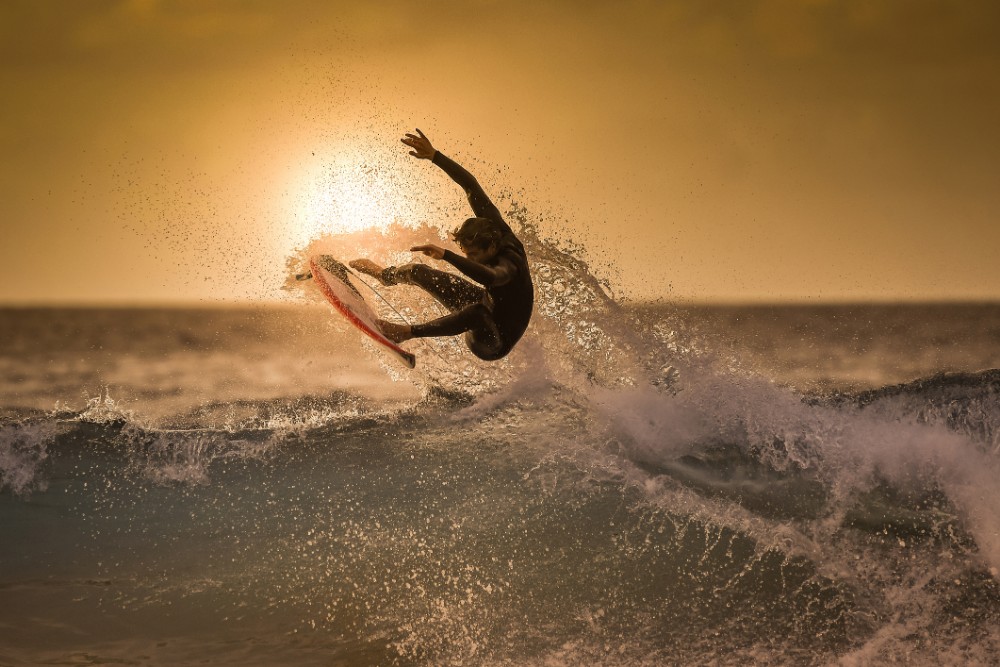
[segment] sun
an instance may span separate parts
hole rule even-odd
[[[328,235],[345,234],[366,230],[385,230],[391,223],[412,223],[415,213],[414,204],[407,195],[407,189],[401,181],[398,160],[375,151],[340,147],[320,163],[305,168],[298,180],[299,184],[294,199],[296,235],[302,242]]]

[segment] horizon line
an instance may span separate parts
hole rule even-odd
[[[731,297],[625,298],[620,303],[626,306],[683,306],[743,307],[802,306],[923,305],[1000,305],[1000,298],[957,297],[904,297],[898,298],[876,297],[780,297],[771,298],[749,297],[745,298]],[[322,302],[310,302],[300,299],[220,299],[216,300],[201,299],[197,300],[141,300],[0,301],[0,310],[57,309],[213,309],[263,307],[283,308],[321,306]]]

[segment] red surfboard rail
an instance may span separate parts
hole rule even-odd
[[[315,283],[329,303],[353,325],[380,345],[386,348],[410,368],[415,368],[416,357],[387,338],[377,325],[375,314],[353,286],[346,282],[346,270],[343,278],[323,267],[319,262],[320,257],[312,257],[308,263]]]

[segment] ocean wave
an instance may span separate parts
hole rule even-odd
[[[497,364],[480,364],[450,341],[419,342],[419,367],[406,375],[387,364],[385,377],[414,384],[418,397],[376,398],[352,389],[314,390],[330,370],[276,376],[275,386],[195,395],[167,414],[146,415],[141,396],[125,402],[105,389],[76,409],[7,409],[0,424],[0,511],[20,538],[6,553],[61,558],[69,580],[109,582],[80,597],[124,624],[138,620],[158,629],[194,616],[217,639],[315,647],[318,665],[350,643],[360,663],[505,664],[828,663],[865,664],[903,656],[994,661],[1000,650],[995,628],[1000,615],[1000,474],[995,435],[998,371],[937,377],[850,394],[803,396],[678,333],[669,320],[638,322],[571,251],[546,242],[525,227],[539,279],[538,316],[514,355]],[[46,639],[76,646],[81,639],[46,628]],[[429,316],[434,306],[416,299],[408,317]],[[35,576],[29,556],[18,555],[25,579]],[[254,353],[286,344],[287,330]],[[351,243],[336,238],[325,245],[347,254]],[[197,360],[184,368],[186,379],[199,371]],[[330,331],[320,327],[310,339],[325,340]]]
[[[994,369],[975,372],[954,372],[942,373],[912,381],[834,397],[831,402],[842,405],[849,404],[887,417],[910,418],[925,424],[939,424],[968,437],[994,456],[1000,453],[1000,370]]]

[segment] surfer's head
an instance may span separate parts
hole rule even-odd
[[[487,218],[473,217],[466,220],[452,235],[453,240],[458,244],[469,259],[482,262],[492,258],[498,251],[501,233],[496,224]]]

